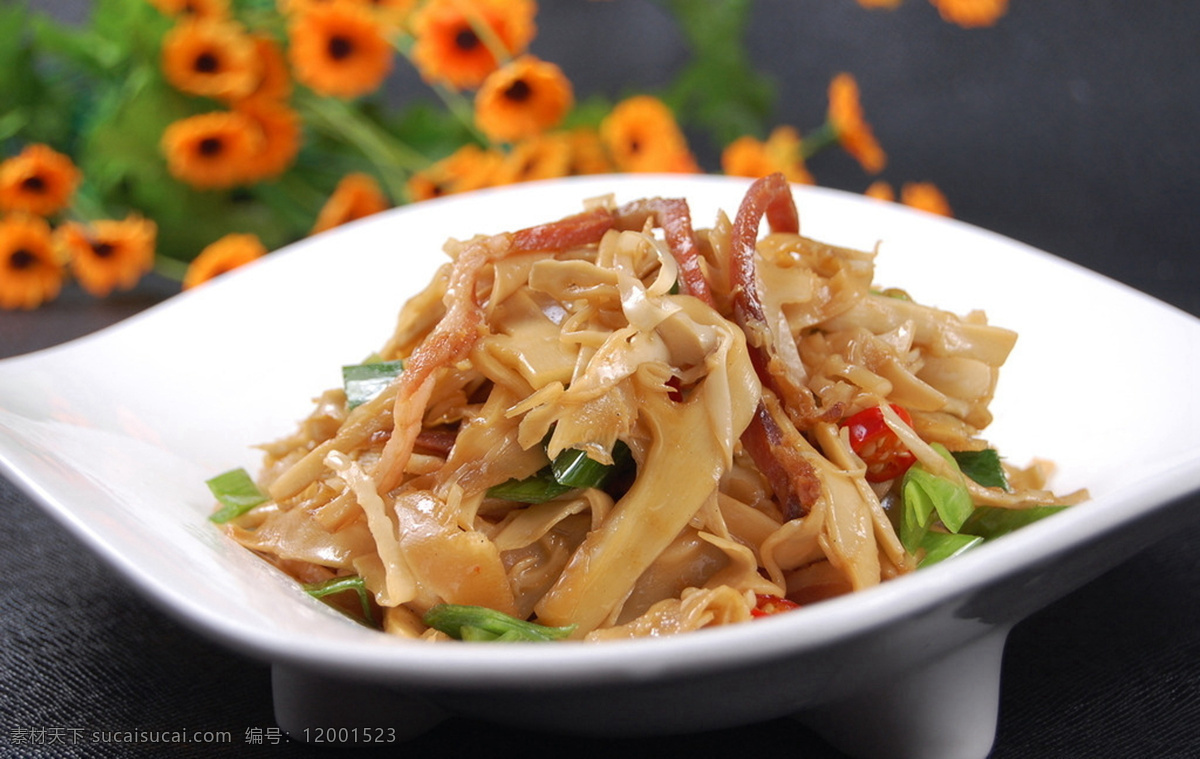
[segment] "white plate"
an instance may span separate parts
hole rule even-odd
[[[586,198],[614,192],[619,202],[654,195],[687,197],[697,226],[710,226],[719,208],[734,214],[748,182],[712,176],[615,176],[530,184],[406,206],[307,240],[97,334],[45,351],[0,361],[0,461],[6,473],[168,612],[231,647],[274,663],[276,715],[284,728],[303,738],[303,727],[390,726],[416,734],[450,713],[538,729],[613,736],[709,729],[796,714],[842,749],[858,756],[983,757],[994,739],[1002,643],[1012,624],[1121,561],[1170,529],[1171,504],[1200,487],[1200,400],[1183,385],[1200,373],[1200,322],[1162,303],[1060,259],[965,224],[835,191],[797,187],[803,233],[829,242],[866,249],[880,242],[876,281],[907,289],[917,300],[961,313],[981,307],[992,323],[1018,330],[1021,338],[1002,374],[988,437],[1011,461],[1047,456],[1059,465],[1055,489],[1090,488],[1092,501],[953,560],[871,590],[758,622],[661,639],[616,643],[521,646],[433,645],[404,641],[357,627],[227,539],[205,520],[213,505],[203,480],[232,466],[258,467],[254,446],[291,431],[319,392],[340,382],[340,365],[358,361],[384,343],[403,300],[429,280],[446,238],[510,230],[577,212]]]

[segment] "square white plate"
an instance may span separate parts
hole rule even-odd
[[[710,226],[720,208],[733,215],[749,182],[722,177],[623,175],[526,184],[404,207],[310,238],[99,333],[44,351],[0,361],[0,464],[2,470],[171,614],[228,645],[277,665],[276,711],[282,725],[294,731],[321,719],[387,721],[415,733],[450,712],[552,730],[629,734],[706,729],[797,713],[846,751],[863,756],[983,757],[992,742],[1003,636],[1018,620],[1109,568],[1167,529],[1168,505],[1200,488],[1200,402],[1188,383],[1200,373],[1200,321],[1145,295],[1048,254],[962,223],[840,192],[810,187],[795,188],[804,235],[840,245],[878,250],[877,283],[904,288],[918,301],[961,313],[982,308],[992,323],[1019,331],[1017,346],[1002,372],[987,438],[1015,464],[1041,456],[1057,463],[1055,490],[1090,489],[1091,501],[953,560],[878,588],[751,624],[663,639],[604,644],[432,646],[393,638],[353,625],[228,539],[205,520],[213,504],[204,480],[233,466],[258,467],[255,445],[289,433],[322,390],[340,384],[340,366],[364,359],[385,341],[404,300],[424,285],[442,260],[445,238],[508,231],[575,213],[585,199],[613,192],[619,202],[656,195],[688,198],[696,227]],[[918,705],[934,690],[962,711],[959,731],[948,733]],[[336,686],[349,709],[340,716],[314,706]],[[722,693],[746,694],[731,706]],[[862,726],[864,707],[877,716]]]

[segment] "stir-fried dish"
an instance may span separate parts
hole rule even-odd
[[[670,634],[777,613],[890,581],[1081,501],[1086,492],[1058,496],[1046,489],[1044,462],[1014,468],[983,439],[999,368],[1015,345],[1016,333],[990,324],[980,311],[961,316],[915,302],[901,290],[880,289],[873,280],[875,254],[804,238],[789,185],[775,174],[752,183],[732,219],[722,212],[710,228],[696,229],[685,199],[593,200],[577,215],[514,232],[447,242],[448,259],[427,287],[404,305],[391,338],[375,354],[343,369],[344,386],[326,391],[294,434],[265,446],[265,462],[255,478],[238,469],[209,481],[223,507],[212,517],[231,537],[345,612],[396,635],[449,640],[608,639]]]

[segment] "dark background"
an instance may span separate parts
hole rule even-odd
[[[1070,259],[1199,315],[1196,202],[1200,201],[1200,96],[1195,39],[1200,28],[1200,4],[1185,0],[1062,3],[1013,0],[1009,14],[994,28],[966,30],[944,23],[925,0],[908,0],[896,11],[866,11],[851,0],[759,0],[747,37],[755,63],[772,77],[778,94],[773,121],[811,130],[824,118],[826,84],[837,71],[851,71],[859,81],[864,109],[891,161],[882,176],[894,184],[931,180],[945,192],[958,218]],[[245,730],[273,726],[268,667],[229,652],[181,627],[145,601],[11,484],[0,479],[0,512],[8,529],[0,545],[0,754],[40,756],[164,756],[163,747],[76,746],[74,751],[13,747],[12,730],[55,727],[94,730],[232,730],[234,746],[193,745],[169,756],[276,755],[281,751],[244,744]],[[996,757],[1192,757],[1200,755],[1200,520],[1187,516],[1173,535],[1016,627],[1007,648]],[[672,19],[651,2],[542,0],[535,52],[562,65],[580,96],[652,90],[666,83],[686,60],[686,49]],[[840,755],[789,720],[708,735],[631,741],[566,741],[454,720],[404,750],[441,753],[600,750],[619,755],[775,753],[824,759]],[[46,347],[104,327],[172,294],[173,284],[149,278],[136,291],[98,302],[70,287],[57,301],[33,313],[0,312],[0,358]],[[848,157],[832,150],[809,163],[818,183],[860,193],[871,181]],[[85,0],[33,3],[77,20],[86,15]],[[1151,414],[1170,414],[1170,398],[1118,398],[1113,403],[1142,403]],[[393,98],[413,97],[421,85],[400,75],[391,84]],[[706,169],[717,168],[716,152],[697,135],[696,145]],[[293,745],[286,756],[329,755]],[[1181,510],[1186,515],[1200,509],[1195,498]],[[1191,392],[1192,378],[1181,378],[1180,392]]]

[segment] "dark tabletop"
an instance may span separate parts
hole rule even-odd
[[[839,69],[858,77],[865,109],[891,159],[883,177],[895,183],[929,179],[944,189],[958,218],[1068,258],[1200,316],[1200,92],[1194,36],[1200,28],[1200,4],[1180,0],[1052,3],[1015,0],[1008,16],[994,29],[966,31],[941,23],[929,2],[909,0],[896,12],[866,11],[850,0],[775,0],[758,2],[749,32],[753,59],[774,77],[778,95],[775,120],[806,130],[822,119],[825,83]],[[293,744],[274,744],[269,666],[226,650],[162,614],[9,481],[0,479],[0,515],[8,529],[0,540],[0,754],[16,756],[326,756],[344,753]],[[1175,533],[1016,626],[1006,649],[996,757],[1197,757],[1200,746],[1200,519],[1186,518]],[[535,51],[563,66],[581,94],[655,88],[682,62],[685,53],[669,19],[650,3],[543,2]],[[416,756],[596,750],[619,756],[699,755],[781,755],[824,759],[841,756],[790,719],[698,736],[575,742],[453,719],[405,748]],[[134,291],[99,302],[71,287],[52,305],[31,313],[0,312],[0,358],[55,345],[110,325],[172,295],[173,284],[149,278]],[[165,746],[91,742],[91,734],[139,730],[227,733],[231,742]],[[860,192],[870,181],[844,156],[827,153],[809,166],[821,184]],[[1170,414],[1169,399],[1113,399],[1144,404],[1147,413]],[[61,0],[53,5],[67,15],[83,13],[85,2]],[[712,152],[699,144],[707,168],[715,168]],[[1183,512],[1200,512],[1200,499],[1190,499]],[[1180,378],[1185,393],[1195,378]]]

